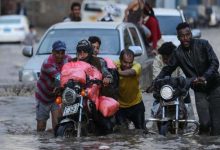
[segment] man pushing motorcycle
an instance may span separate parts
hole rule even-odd
[[[59,87],[60,79],[60,74],[62,66],[69,61],[71,61],[71,57],[65,54],[66,49],[66,45],[64,42],[60,41],[55,41],[52,46],[52,54],[46,59],[45,60],[42,65],[40,74],[39,79],[37,82],[37,87],[35,95],[37,104],[36,109],[37,131],[45,131],[46,127],[47,120],[49,119],[50,113],[51,111],[52,117],[52,126],[54,130],[58,122],[58,118],[60,117],[59,108],[59,107],[55,102],[56,97],[55,93]]]
[[[199,39],[193,39],[190,27],[188,23],[184,22],[179,24],[176,28],[178,38],[181,43],[171,57],[167,65],[162,70],[156,78],[156,80],[164,77],[171,74],[179,65],[182,70],[187,78],[191,78],[191,87],[194,91],[195,95],[195,99],[200,125],[200,134],[220,135],[220,94],[220,75],[218,71],[219,66],[219,62],[217,57],[212,47],[207,40]]]
[[[141,72],[141,65],[138,63],[134,61],[134,53],[132,50],[128,49],[124,49],[120,54],[119,59],[116,63],[120,78],[119,83],[119,98],[120,108],[116,115],[117,120],[116,118],[118,124],[123,126],[128,127],[128,121],[132,121],[136,129],[145,129],[144,125],[145,115],[144,117],[145,107],[142,98],[142,94],[139,85],[139,80]]]

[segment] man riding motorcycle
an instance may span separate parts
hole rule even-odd
[[[96,57],[93,56],[93,48],[90,42],[86,40],[82,40],[80,41],[79,41],[76,47],[76,52],[77,50],[76,57],[77,58],[73,58],[73,61],[78,61],[78,60],[86,62],[95,67],[102,73],[103,77],[103,81],[102,85],[105,87],[110,85],[109,84],[113,82],[113,78],[111,74],[108,70],[107,65],[104,61],[100,61],[100,58]],[[114,118],[106,118],[98,111],[93,115],[95,115],[96,120],[95,120],[100,127],[101,128],[108,129],[106,130],[110,132],[113,130]],[[101,94],[102,96],[102,93]]]
[[[104,76],[103,81],[103,85],[106,86],[113,81],[113,78],[110,72],[108,71],[107,64],[103,62],[101,62],[99,58],[93,56],[93,48],[90,42],[86,40],[83,40],[79,41],[76,48],[77,52],[77,57],[72,59],[74,60],[72,61],[78,61],[76,60],[84,61],[92,65],[98,69],[103,75]]]

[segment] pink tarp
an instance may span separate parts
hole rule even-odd
[[[87,76],[91,79],[95,79],[102,80],[102,75],[99,70],[87,63],[82,61],[78,61],[74,62],[70,62],[65,64],[62,69],[61,74],[61,86],[64,87],[64,86],[70,78],[81,83],[86,83],[86,76]],[[88,96],[96,105],[96,109],[100,111],[105,117],[108,117],[114,114],[119,108],[119,103],[115,100],[109,97],[101,96],[99,96],[100,86],[95,84],[94,84],[89,87],[85,90],[88,92]],[[110,63],[111,67],[114,67],[114,65]]]

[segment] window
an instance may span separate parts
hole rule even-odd
[[[182,19],[181,16],[156,16],[159,22],[159,24],[162,35],[176,35],[176,27],[181,21],[182,23]]]
[[[21,20],[19,19],[2,19],[4,18],[0,19],[0,24],[20,24]]]
[[[80,40],[85,39],[87,40],[89,36],[98,36],[101,40],[102,43],[100,49],[100,54],[111,54],[115,55],[119,53],[120,51],[120,45],[119,34],[117,30],[109,29],[54,29],[50,31],[49,31],[41,43],[39,48],[37,54],[46,54],[51,53],[52,45],[56,40],[60,40],[65,42],[67,47],[67,52],[70,53],[75,54],[76,52],[76,48],[77,44]]]
[[[133,27],[129,28],[129,29],[133,38],[134,44],[134,46],[141,46],[141,42],[136,29]]]
[[[124,43],[125,43],[124,47],[127,48],[130,46],[132,46],[132,41],[130,37],[129,33],[127,29],[125,29],[124,32]]]

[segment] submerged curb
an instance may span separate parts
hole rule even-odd
[[[29,96],[34,95],[35,87],[35,83],[17,83],[13,84],[11,83],[9,84],[0,84],[0,96]]]

